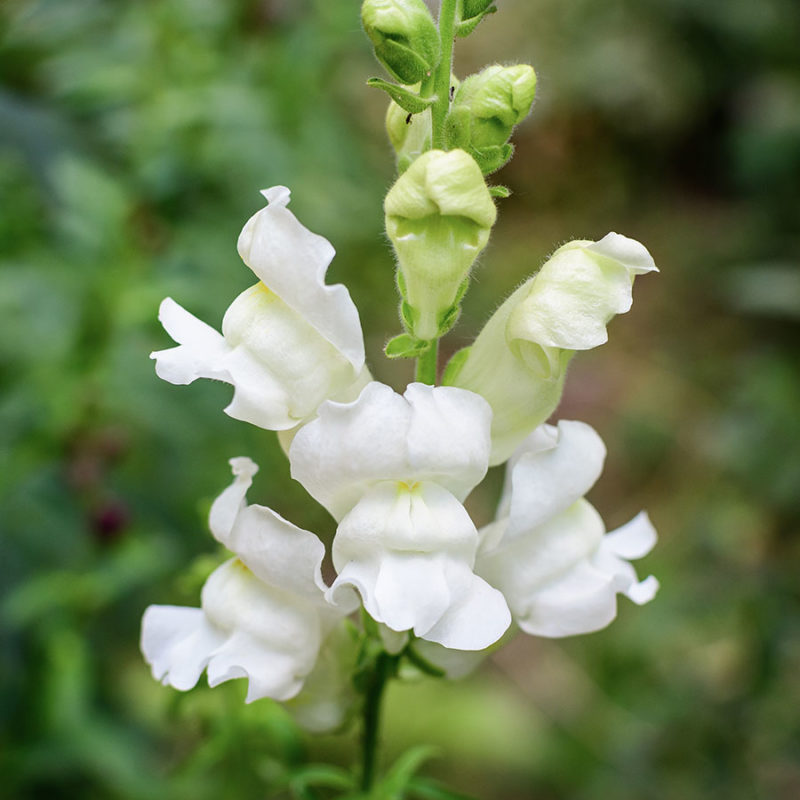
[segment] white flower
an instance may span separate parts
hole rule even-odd
[[[286,187],[278,186],[262,191],[269,204],[248,220],[238,239],[238,252],[260,281],[233,300],[224,317],[221,334],[166,297],[159,309],[159,321],[180,346],[152,353],[158,376],[174,384],[188,384],[201,377],[220,380],[234,385],[234,397],[225,411],[231,416],[271,430],[289,430],[312,416],[321,402],[327,398],[354,399],[370,377],[364,366],[364,345],[358,314],[346,288],[340,284],[328,286],[324,282],[325,274],[335,252],[329,241],[305,228],[287,208],[290,192]]]
[[[329,402],[320,407],[317,418],[299,431],[290,448],[292,475],[340,522],[333,545],[333,562],[339,574],[329,593],[336,597],[343,587],[356,587],[370,616],[395,631],[412,630],[418,636],[456,649],[481,650],[497,640],[509,625],[511,615],[501,594],[472,572],[479,536],[461,502],[486,473],[489,453],[490,408],[482,398],[464,390],[413,383],[402,397],[383,384],[370,383],[355,402],[344,404]]]
[[[472,345],[453,356],[445,374],[444,383],[479,393],[490,403],[493,412],[491,465],[499,464],[506,460],[530,432],[553,413],[561,397],[567,366],[575,351],[591,349],[608,341],[606,326],[614,315],[627,312],[632,306],[632,287],[635,276],[657,270],[647,249],[637,241],[615,233],[610,233],[597,242],[573,241],[559,248],[537,273],[516,290],[492,316]]]
[[[238,555],[215,570],[203,586],[201,608],[150,606],[145,613],[142,625],[141,648],[155,678],[182,691],[193,687],[206,669],[210,686],[235,678],[248,677],[247,703],[265,696],[285,701],[296,696],[317,664],[321,650],[332,647],[334,654],[343,652],[340,643],[328,646],[331,636],[354,605],[334,606],[325,598],[327,588],[320,575],[325,546],[314,534],[296,527],[266,507],[245,504],[245,494],[258,467],[247,458],[231,459],[235,480],[216,500],[210,512],[210,528],[217,539]],[[328,704],[324,712],[309,714],[318,728],[327,720],[335,726],[344,714],[335,701],[338,688],[332,686],[330,698],[317,697],[311,705]]]
[[[616,594],[621,592],[639,605],[652,599],[659,585],[652,575],[640,582],[628,560],[643,557],[654,546],[657,534],[644,511],[618,530],[607,534],[600,515],[583,497],[600,475],[605,455],[603,442],[591,427],[580,422],[561,422],[557,428],[543,424],[526,440],[508,464],[506,482],[496,521],[483,530],[476,571],[504,593],[515,621],[522,630],[534,635],[557,637],[600,630],[616,617]]]

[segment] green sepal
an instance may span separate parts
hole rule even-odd
[[[417,339],[409,334],[401,334],[389,340],[384,349],[385,354],[389,359],[402,358],[414,358],[419,356],[425,352],[430,348],[430,342]]]
[[[436,96],[423,98],[403,87],[375,77],[366,80],[367,85],[385,91],[395,103],[405,110],[413,114],[420,113],[433,104],[437,100]]]
[[[445,119],[444,128],[445,144],[448,149],[468,149],[470,140],[471,124],[472,117],[469,109],[462,106],[453,106]]]
[[[489,146],[480,148],[470,148],[469,151],[480,167],[483,174],[488,175],[498,170],[506,164],[513,157],[514,146],[509,143],[502,145]]]
[[[490,12],[490,6],[493,6],[495,0],[462,0],[461,7],[461,15],[462,19],[468,19]]]
[[[404,300],[401,304],[400,309],[401,320],[407,330],[412,331],[416,325],[418,316],[413,307]]]
[[[455,29],[455,35],[458,37],[463,38],[471,34],[484,17],[497,11],[497,7],[493,5],[476,15],[465,19],[462,22],[458,23]]]
[[[404,84],[409,85],[420,82],[431,70],[433,65],[428,64],[422,57],[409,47],[391,39],[385,39],[374,47],[375,55],[392,77]]]
[[[465,362],[469,354],[471,347],[465,347],[455,353],[448,362],[442,375],[441,381],[443,385],[452,385]]]
[[[489,186],[489,192],[492,197],[500,198],[504,199],[508,198],[511,194],[511,190],[507,186],[501,185],[495,185],[493,186]]]

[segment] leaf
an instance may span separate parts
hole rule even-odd
[[[437,100],[436,95],[424,98],[413,92],[401,86],[389,82],[379,78],[374,77],[367,80],[367,85],[383,90],[403,109],[413,114],[422,112],[432,105]]]
[[[301,768],[290,776],[289,783],[291,791],[300,797],[313,797],[314,793],[310,791],[312,787],[320,787],[344,790],[353,790],[355,783],[354,776],[349,771],[336,767],[323,764],[312,764]]]
[[[503,198],[503,199],[508,198],[511,194],[511,190],[507,187],[503,185],[496,185],[488,187],[489,192],[492,197]]]
[[[439,754],[439,748],[428,745],[420,745],[409,750],[398,758],[379,785],[375,787],[377,791],[373,791],[374,795],[382,800],[389,800],[393,798],[399,799],[405,797],[405,790],[414,775],[424,762],[429,760]]]
[[[409,334],[401,334],[391,339],[385,346],[384,351],[388,358],[412,358],[417,357],[428,350],[430,346],[430,342],[417,339]]]

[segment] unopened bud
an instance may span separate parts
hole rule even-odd
[[[472,264],[486,245],[496,217],[496,210],[480,169],[468,154],[460,150],[449,151],[431,150],[417,158],[389,191],[385,200],[386,229],[397,254],[399,271],[398,281],[408,313],[404,315],[409,332],[418,339],[429,340],[439,337],[454,319]]]
[[[437,27],[423,0],[364,0],[361,11],[363,26],[373,45],[376,56],[395,79],[406,85],[418,83],[425,78],[438,63],[440,44]]]
[[[493,171],[501,166],[510,157],[512,149],[507,143],[515,126],[521,122],[529,112],[535,95],[536,76],[532,67],[523,64],[507,67],[492,65],[475,75],[470,76],[459,86],[446,122],[446,135],[448,146],[465,148],[476,158],[485,173]]]

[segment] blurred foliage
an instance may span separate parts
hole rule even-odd
[[[257,190],[280,182],[292,187],[294,212],[340,250],[329,277],[347,282],[361,312],[375,375],[400,386],[408,365],[381,361],[381,346],[397,329],[391,258],[383,240],[381,202],[393,168],[381,128],[384,100],[363,85],[375,70],[354,3],[314,0],[5,0],[0,8],[0,623],[0,775],[8,798],[251,798],[282,791],[288,773],[307,760],[349,764],[353,736],[306,739],[269,700],[245,707],[237,683],[180,695],[153,682],[137,651],[139,618],[149,602],[195,603],[202,580],[220,559],[204,522],[210,502],[228,480],[227,457],[248,454],[263,465],[253,497],[328,538],[334,525],[291,480],[273,435],[224,417],[230,389],[204,382],[182,389],[156,380],[146,354],[169,343],[155,320],[158,301],[168,294],[211,323],[250,279],[234,252],[238,229],[260,203]],[[613,324],[610,345],[577,358],[559,416],[592,422],[610,445],[607,469],[592,497],[612,527],[647,506],[662,540],[642,568],[663,580],[660,596],[644,610],[622,605],[619,619],[605,632],[568,642],[516,638],[469,681],[394,686],[388,701],[387,759],[420,742],[443,745],[431,772],[485,799],[795,798],[800,795],[800,600],[797,577],[800,555],[800,8],[793,0],[570,0],[502,0],[500,10],[457,46],[459,75],[496,60],[533,62],[541,81],[533,117],[516,135],[517,157],[497,177],[512,189],[449,348],[463,344],[505,295],[562,240],[598,237],[612,227],[647,243],[663,273],[637,282],[634,310]],[[489,520],[501,476],[493,474],[470,502],[477,522]]]

